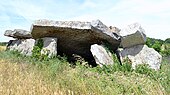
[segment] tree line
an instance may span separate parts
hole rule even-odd
[[[151,48],[153,48],[164,56],[169,56],[170,54],[170,38],[168,38],[165,40],[158,39],[152,38],[147,37],[146,45]]]

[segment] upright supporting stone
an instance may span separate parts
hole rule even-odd
[[[35,44],[35,40],[33,39],[21,39],[17,40],[11,40],[9,41],[7,46],[7,50],[12,50],[16,51],[21,52],[21,54],[25,55],[30,56],[32,55],[32,51]]]
[[[114,63],[112,57],[111,53],[108,51],[101,45],[93,44],[95,45],[91,45],[91,49],[90,49],[93,56],[96,62],[96,64],[100,65],[102,67],[104,65],[110,65]]]
[[[47,37],[43,38],[42,37],[43,43],[43,47],[41,51],[41,54],[48,55],[49,58],[53,57],[57,55],[57,38]]]

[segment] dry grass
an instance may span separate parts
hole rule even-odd
[[[6,48],[6,46],[0,46],[0,51],[4,51]]]
[[[29,65],[25,64],[21,64],[13,63],[11,64],[10,62],[2,60],[0,60],[0,94],[3,95],[64,95],[66,94],[62,92],[56,87],[59,87],[55,84],[48,83],[42,75],[44,74],[42,74],[35,69]]]
[[[4,60],[0,60],[0,91],[1,95],[87,95],[91,93],[91,95],[101,95],[118,94],[124,94],[128,92],[128,93],[141,95],[141,94],[152,95],[165,95],[165,91],[159,83],[152,81],[144,75],[137,74],[135,73],[131,75],[127,75],[122,72],[116,72],[109,77],[105,75],[96,75],[96,73],[88,72],[82,72],[81,70],[77,69],[71,69],[67,71],[65,71],[61,74],[58,74],[55,80],[55,82],[48,79],[50,76],[49,77],[49,72],[45,71],[39,71],[34,65],[21,63],[10,63],[10,61]],[[58,84],[59,84],[67,90],[63,90]],[[80,73],[85,73],[84,75]],[[113,78],[113,81],[110,80]],[[75,91],[74,93],[71,91]]]
[[[67,63],[67,62],[59,60],[60,59],[53,59],[49,61],[32,61],[26,57],[21,57],[13,55],[7,52],[0,52],[0,95],[168,95],[168,92],[166,92],[164,86],[159,83],[160,82],[155,80],[144,74],[140,74],[135,72],[125,72],[117,71],[113,73],[109,73],[109,75],[101,73],[98,73],[97,69],[95,68],[88,68],[81,66],[77,66],[74,68],[70,67]],[[168,74],[169,70],[169,65],[162,67],[163,72],[160,74]],[[159,78],[161,78],[161,80],[165,79],[166,80],[170,78],[164,78],[169,76],[165,75]],[[165,82],[164,82],[167,89],[170,89],[168,85],[169,81]],[[2,47],[1,50],[5,50],[5,47]],[[27,63],[25,60],[29,61],[31,61]],[[28,64],[28,63],[32,63],[33,64]]]

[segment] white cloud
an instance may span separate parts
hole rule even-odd
[[[109,25],[116,26],[120,28],[122,28],[129,24],[136,22],[142,23],[141,24],[146,31],[146,34],[151,37],[159,38],[164,39],[168,38],[170,34],[170,27],[167,25],[170,25],[170,1],[168,0],[114,0],[67,0],[63,1],[59,0],[43,0],[39,1],[33,0],[13,0],[9,1],[3,0],[1,1],[0,2],[0,12],[2,13],[8,11],[8,12],[12,12],[20,17],[22,17],[26,20],[24,25],[19,24],[21,23],[12,23],[11,21],[16,18],[10,16],[6,14],[2,15],[0,13],[0,20],[2,23],[1,25],[3,25],[3,29],[20,28],[29,29],[30,26],[33,21],[37,19],[42,19],[63,20],[73,20],[90,21],[96,19],[100,19],[104,24]],[[18,20],[18,22],[23,22],[20,20]],[[2,29],[1,28],[0,33],[1,33]]]
[[[121,0],[121,1],[116,4],[117,5],[109,6],[110,8],[100,12],[98,11],[93,14],[90,15],[86,14],[82,16],[82,15],[76,18],[82,20],[82,19],[86,20],[98,18],[108,25],[119,26],[117,27],[122,28],[129,24],[136,22],[142,23],[141,24],[146,31],[147,36],[161,39],[165,39],[169,37],[170,37],[170,26],[169,28],[170,22],[170,1],[166,0],[157,1],[155,0]],[[97,6],[100,7],[102,6]]]
[[[31,3],[20,0],[16,0],[16,1],[11,2],[11,6],[12,6],[16,9],[14,11],[19,15],[20,15],[27,19],[28,21],[32,21],[36,19],[44,18],[46,15],[44,11],[43,7],[41,7],[34,5]]]

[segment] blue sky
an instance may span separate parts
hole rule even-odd
[[[41,19],[58,20],[62,21],[64,20],[89,21],[97,19],[101,20],[103,23],[109,26],[117,26],[118,28],[122,28],[127,26],[128,25],[136,22],[140,23],[145,30],[147,36],[155,38],[163,39],[163,40],[169,37],[170,37],[170,0],[0,0],[0,41],[7,41],[11,39],[11,38],[3,36],[4,32],[9,29],[13,30],[14,29],[23,29],[30,30],[31,24],[36,20]]]

